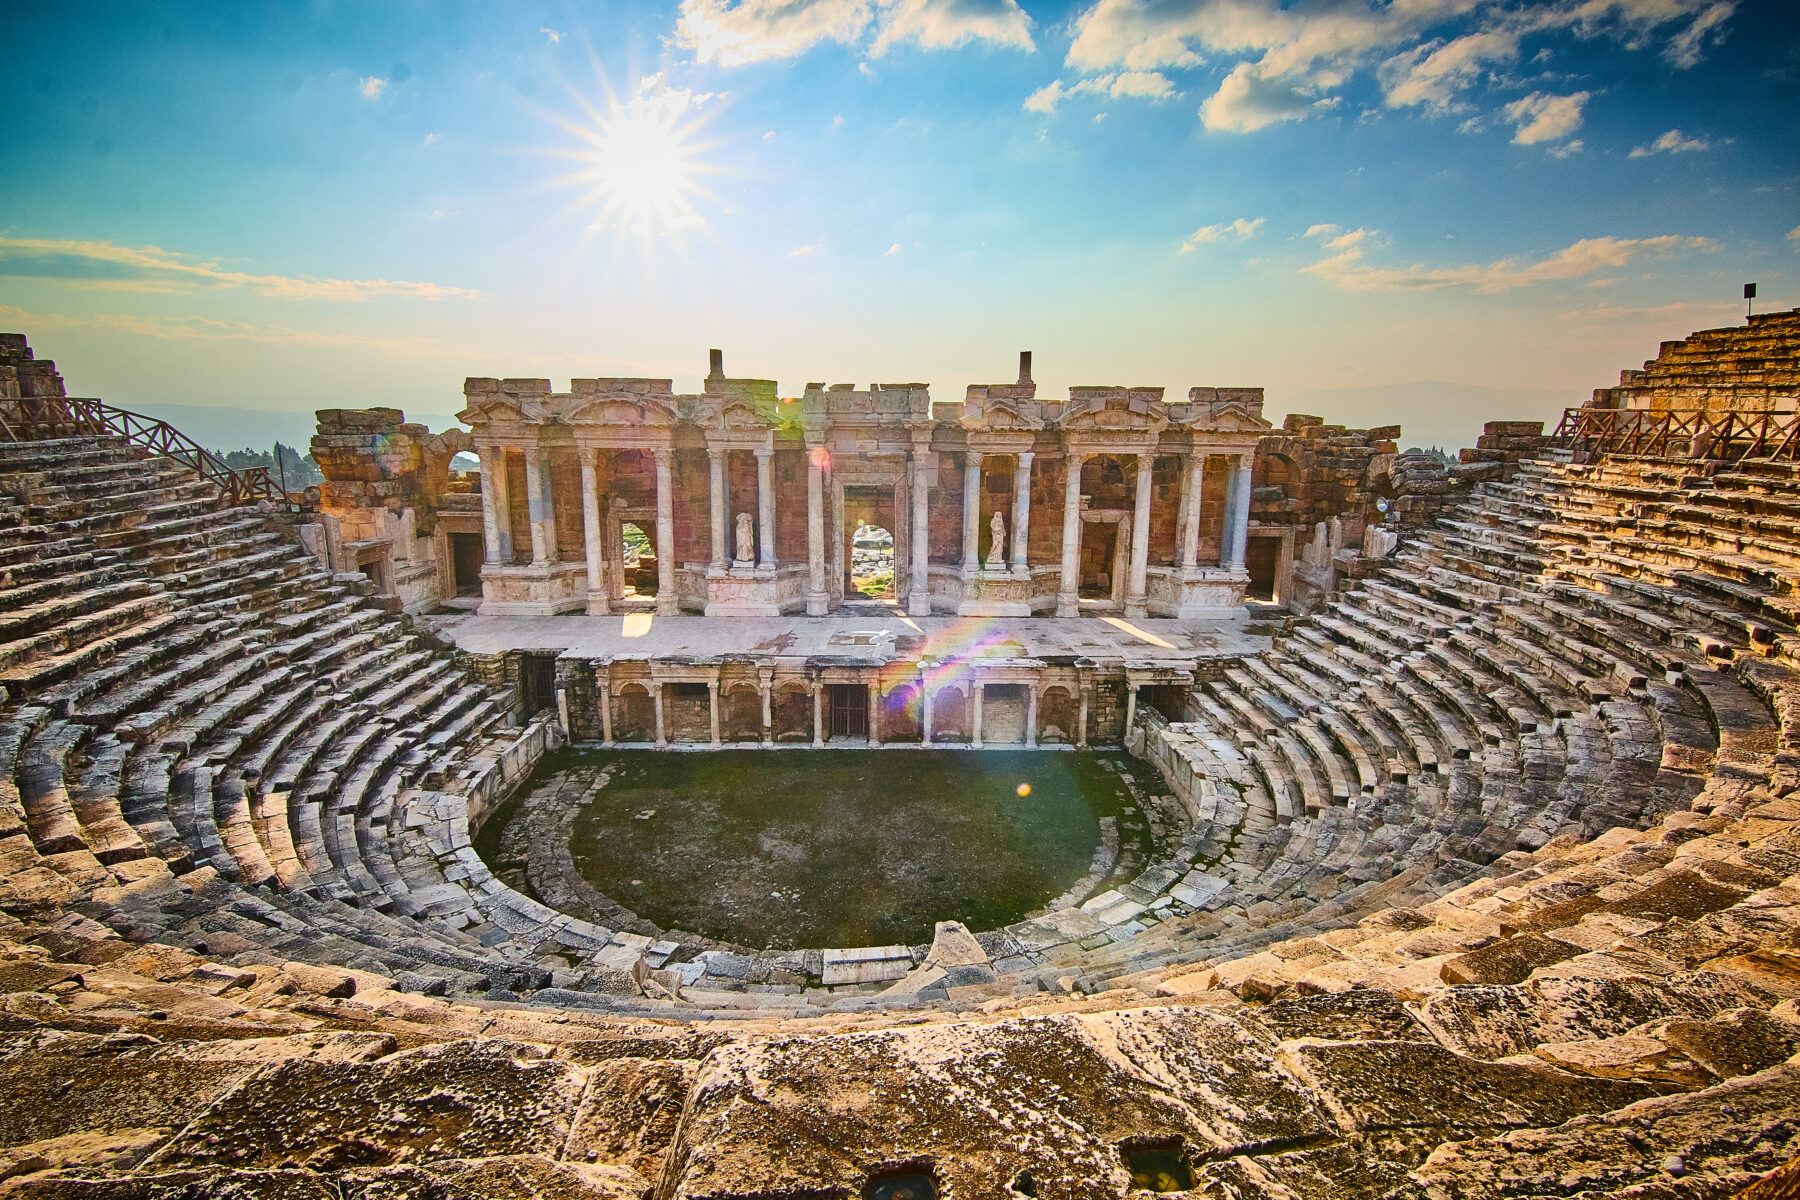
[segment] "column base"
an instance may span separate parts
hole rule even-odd
[[[601,616],[610,614],[610,598],[604,589],[590,589],[587,593],[586,602],[588,615]]]
[[[1128,618],[1145,618],[1149,616],[1147,596],[1134,596],[1128,598],[1124,607],[1124,615]]]
[[[907,611],[910,616],[931,616],[931,605],[929,595],[923,593],[910,598]]]
[[[1078,595],[1071,593],[1058,593],[1055,614],[1058,618],[1075,617],[1079,615],[1079,606]]]
[[[806,613],[810,616],[825,616],[829,610],[829,596],[822,592],[814,593],[808,592],[806,599]]]
[[[677,596],[673,595],[674,590],[672,586],[665,595],[659,587],[659,593],[656,599],[656,615],[669,616],[675,615],[679,612]]]

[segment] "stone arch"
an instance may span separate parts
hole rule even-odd
[[[1037,741],[1044,744],[1071,744],[1077,741],[1079,713],[1077,700],[1071,689],[1062,685],[1053,685],[1042,690],[1039,697]]]
[[[725,684],[721,696],[721,739],[727,742],[760,742],[762,735],[761,692],[755,683],[742,680]]]
[[[810,684],[800,680],[790,680],[776,686],[772,698],[772,723],[774,740],[778,742],[812,741],[813,735],[813,698]]]
[[[620,685],[615,691],[613,724],[614,740],[620,742],[646,742],[655,740],[654,702],[645,684],[633,682]]]
[[[972,741],[972,715],[966,686],[961,684],[949,684],[937,688],[933,693],[932,702],[933,706],[932,723],[934,743],[962,744]]]
[[[882,695],[879,706],[880,734],[882,740],[888,742],[920,742],[922,734],[922,686],[915,681],[897,685]]]

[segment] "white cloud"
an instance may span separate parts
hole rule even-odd
[[[423,140],[423,146],[431,146],[443,140],[444,135],[440,132],[429,132]]]
[[[902,246],[898,243],[893,243],[884,253],[884,257],[891,257],[902,253]]]
[[[359,80],[359,91],[362,97],[367,100],[378,100],[385,92],[389,85],[386,79],[373,76],[366,76]]]
[[[771,141],[775,139],[777,135],[776,132],[771,130],[772,131],[766,131],[762,136],[761,140],[765,142]]]
[[[546,37],[550,43],[559,43],[563,33],[548,27],[540,27],[538,32]]]
[[[869,53],[879,58],[898,43],[913,42],[925,50],[953,49],[975,41],[1032,52],[1036,48],[1029,31],[1033,21],[1015,0],[879,0],[879,31]]]
[[[1578,279],[1606,268],[1617,268],[1640,256],[1715,249],[1716,244],[1708,238],[1670,235],[1639,239],[1606,237],[1583,239],[1534,263],[1508,257],[1488,264],[1457,266],[1432,266],[1420,263],[1404,267],[1382,267],[1365,262],[1365,248],[1375,240],[1374,232],[1359,229],[1332,239],[1324,248],[1337,252],[1301,269],[1341,288],[1354,291],[1429,290],[1459,289],[1491,293],[1556,281]]]
[[[1710,148],[1710,143],[1703,138],[1689,138],[1678,129],[1671,129],[1663,134],[1647,145],[1638,146],[1631,150],[1628,157],[1633,158],[1647,157],[1659,153],[1673,154],[1704,151]]]
[[[1058,104],[1064,99],[1083,96],[1097,96],[1114,98],[1133,98],[1164,99],[1174,94],[1174,85],[1166,76],[1154,71],[1127,71],[1105,74],[1066,85],[1059,80],[1055,80],[1029,95],[1022,106],[1027,110],[1047,114],[1054,112]]]
[[[789,257],[796,258],[812,256],[817,252],[818,248],[816,244],[809,243],[801,246],[790,252]]]
[[[1333,223],[1319,223],[1308,227],[1303,236],[1310,238],[1324,237],[1337,234],[1342,231],[1342,227]]]
[[[676,43],[695,52],[699,61],[733,66],[798,56],[825,41],[857,46],[872,29],[875,35],[868,53],[877,57],[906,42],[928,50],[947,50],[978,41],[1032,52],[1031,19],[1015,0],[682,0],[676,27]],[[865,60],[858,67],[866,76],[874,74]]]
[[[199,287],[241,287],[263,296],[285,299],[367,300],[381,295],[429,299],[477,296],[473,290],[426,282],[328,279],[257,274],[225,269],[214,262],[152,246],[127,248],[107,241],[0,238],[0,276],[52,278],[106,290],[190,292]]]
[[[1312,91],[1292,78],[1269,74],[1254,63],[1238,64],[1222,82],[1218,90],[1203,103],[1199,111],[1204,125],[1211,130],[1242,133],[1253,132],[1274,123],[1299,119],[1316,107],[1331,105],[1332,99],[1321,99]]]
[[[1516,144],[1528,145],[1565,139],[1581,126],[1583,108],[1591,93],[1583,91],[1566,96],[1556,96],[1546,93],[1536,92],[1505,105],[1503,111],[1506,119],[1517,127],[1512,141]]]
[[[377,349],[394,353],[438,355],[453,353],[467,355],[468,347],[448,340],[429,337],[384,337],[376,335],[267,326],[195,316],[149,316],[137,314],[96,314],[77,317],[51,313],[35,312],[0,304],[0,321],[17,328],[95,328],[170,341],[238,341],[267,344],[352,347]]]
[[[1328,109],[1346,83],[1361,71],[1375,70],[1388,108],[1417,107],[1432,114],[1468,111],[1471,94],[1480,86],[1510,86],[1500,72],[1518,58],[1523,37],[1556,33],[1579,40],[1606,38],[1635,50],[1655,47],[1676,66],[1692,66],[1722,34],[1736,0],[1548,0],[1520,5],[1498,0],[1179,0],[1096,0],[1076,17],[1066,64],[1079,71],[1230,68],[1200,113],[1210,129],[1249,132]]]
[[[1240,217],[1230,222],[1215,224],[1201,227],[1184,239],[1178,251],[1179,255],[1190,253],[1202,246],[1249,239],[1265,222],[1265,218],[1259,217],[1251,220]]]
[[[875,72],[866,60],[858,62],[858,71],[867,78],[875,78]]]
[[[1792,241],[1800,243],[1800,225],[1798,225],[1786,235],[1785,240]]]
[[[1449,41],[1432,40],[1388,59],[1379,69],[1386,107],[1421,106],[1433,113],[1466,112],[1467,106],[1460,98],[1462,93],[1475,86],[1492,65],[1516,60],[1520,41],[1515,31],[1489,30],[1462,36]]]

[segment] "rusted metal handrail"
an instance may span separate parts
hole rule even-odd
[[[1652,410],[1592,408],[1567,408],[1554,434],[1566,447],[1594,452],[1659,457],[1701,457],[1730,460],[1752,457],[1800,460],[1800,411]]]
[[[218,489],[221,506],[238,506],[262,500],[285,504],[289,499],[266,467],[234,468],[165,421],[110,405],[95,399],[60,397],[0,398],[0,440],[19,442],[78,436],[113,436],[191,468]]]

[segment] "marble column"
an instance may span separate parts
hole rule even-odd
[[[762,730],[762,744],[764,748],[771,748],[774,744],[772,732],[772,681],[764,680],[759,683],[759,691],[761,706]]]
[[[929,475],[923,461],[926,452],[915,445],[913,456],[912,512],[910,536],[911,563],[908,611],[913,616],[930,616],[929,550],[930,530],[928,489]]]
[[[932,705],[933,697],[933,690],[928,680],[921,680],[921,722],[922,744],[929,746],[932,742],[933,736],[932,723],[933,709]]]
[[[660,748],[667,747],[667,741],[664,724],[663,685],[660,681],[652,680],[651,686],[655,727],[655,745]]]
[[[505,462],[503,450],[491,446],[482,448],[480,455],[482,488],[481,496],[484,531],[485,562],[497,565],[510,558],[510,532],[503,502]]]
[[[1231,531],[1228,565],[1232,568],[1242,570],[1245,566],[1253,474],[1253,458],[1249,455],[1240,455],[1234,459],[1233,471],[1229,481],[1233,497],[1234,518]]]
[[[1079,697],[1079,706],[1077,740],[1077,747],[1085,749],[1088,743],[1089,690],[1085,684],[1078,685]]]
[[[1132,684],[1127,680],[1127,701],[1124,725],[1124,737],[1128,738],[1135,719],[1138,686]]]
[[[553,528],[548,512],[550,500],[544,460],[541,451],[532,445],[524,449],[528,514],[531,540],[532,566],[546,566],[552,561],[554,545],[551,540]]]
[[[1198,549],[1200,534],[1200,523],[1206,455],[1202,452],[1189,454],[1184,474],[1182,514],[1183,518],[1179,565],[1185,573],[1198,568]]]
[[[972,576],[979,568],[979,525],[982,455],[971,450],[965,457],[963,504],[963,571],[966,576]]]
[[[1061,570],[1056,611],[1057,617],[1073,617],[1078,615],[1079,560],[1081,536],[1081,474],[1086,455],[1071,453],[1065,456],[1066,477],[1063,516]]]
[[[972,685],[972,746],[980,749],[983,745],[982,734],[983,701],[985,685],[976,681]]]
[[[583,526],[587,581],[587,612],[591,615],[605,615],[609,610],[605,561],[603,557],[598,475],[596,464],[596,451],[584,448],[577,450],[580,456],[583,497]]]
[[[1154,456],[1153,451],[1146,450],[1138,455],[1135,502],[1132,531],[1128,589],[1125,610],[1127,617],[1143,617],[1147,615],[1147,572]]]
[[[715,570],[724,570],[728,557],[727,542],[728,538],[729,504],[727,473],[727,450],[709,447],[709,468],[711,544],[712,553],[710,567]]]
[[[813,705],[813,725],[814,729],[813,746],[818,749],[825,744],[824,739],[822,704],[823,685],[816,681],[811,684]]]
[[[598,684],[598,696],[602,728],[602,743],[609,746],[613,743],[612,716],[612,694],[609,677],[602,675]]]
[[[674,451],[669,448],[653,449],[656,477],[656,507],[658,591],[656,598],[656,610],[659,615],[672,615],[678,611],[678,598],[676,592],[672,469]]]
[[[1025,733],[1025,746],[1035,748],[1037,744],[1039,689],[1037,683],[1033,682],[1028,687],[1026,728]]]
[[[881,695],[879,683],[868,685],[868,741],[871,747],[879,746],[881,742],[879,726],[880,704]]]
[[[1028,574],[1029,522],[1033,452],[1026,451],[1018,454],[1014,482],[1012,569],[1017,574]]]
[[[720,693],[720,686],[717,679],[707,681],[709,701],[710,735],[710,744],[715,750],[721,746],[720,710],[719,705]]]
[[[807,490],[808,574],[807,613],[812,616],[822,616],[828,611],[829,602],[826,590],[825,565],[825,533],[824,524],[822,447],[811,445],[808,449]]]
[[[775,503],[772,449],[756,449],[755,454],[758,471],[758,500],[759,508],[758,561],[760,566],[771,568],[777,564],[775,549]]]

